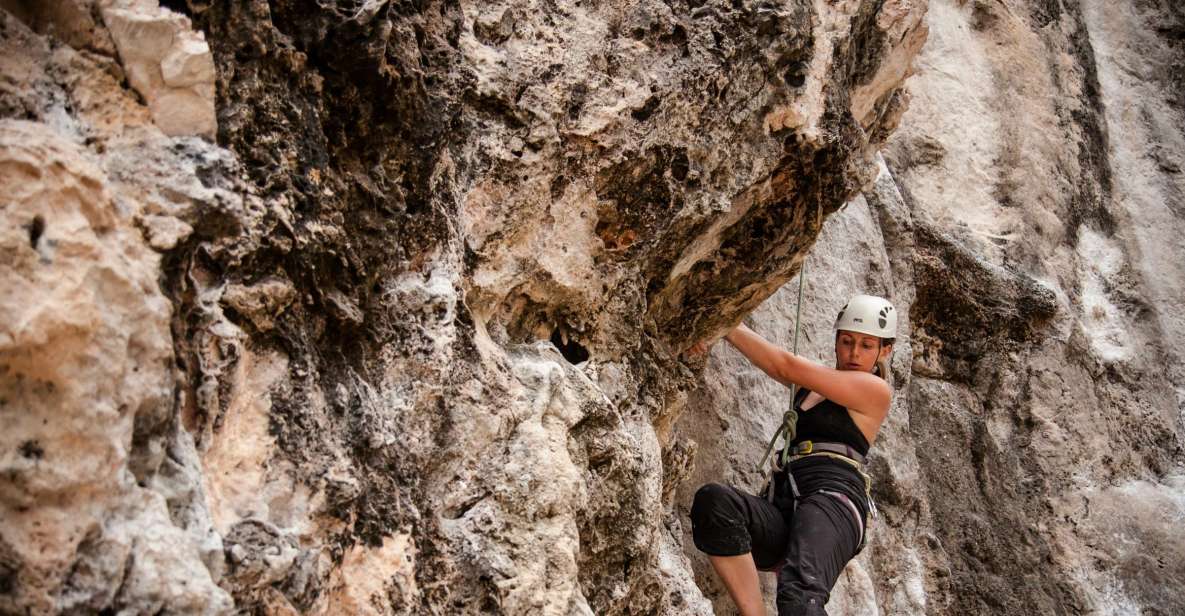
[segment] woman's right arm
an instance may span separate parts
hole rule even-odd
[[[724,338],[756,366],[771,377],[787,386],[795,384],[816,392],[834,402],[860,413],[883,416],[888,411],[892,392],[884,380],[868,372],[837,370],[817,363],[789,352],[767,341],[742,323]]]

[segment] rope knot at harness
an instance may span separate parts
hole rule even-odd
[[[783,445],[779,455],[775,457],[773,467],[775,472],[780,472],[789,456],[790,444],[795,440],[797,431],[798,414],[792,403],[792,407],[783,414],[781,423],[768,445],[765,453],[759,464],[759,468],[765,468],[766,463],[774,449],[779,438],[783,438]],[[796,395],[796,390],[792,395]]]

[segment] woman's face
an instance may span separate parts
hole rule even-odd
[[[835,345],[836,368],[842,370],[858,370],[871,372],[880,356],[887,356],[892,346],[882,345],[879,337],[845,330],[841,330],[837,333]]]

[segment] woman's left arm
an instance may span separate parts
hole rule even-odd
[[[885,380],[866,372],[838,370],[824,366],[789,352],[767,341],[742,323],[724,338],[756,366],[771,377],[787,386],[795,384],[816,392],[828,399],[861,414],[883,417],[888,411],[892,392]]]

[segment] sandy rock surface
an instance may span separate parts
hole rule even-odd
[[[1169,4],[913,1],[436,3],[99,0],[0,1],[0,421],[0,613],[527,614],[730,614],[734,609],[690,540],[686,509],[703,481],[760,486],[756,464],[789,396],[720,343],[706,360],[680,354],[745,319],[760,332],[789,347],[801,265],[808,267],[802,352],[829,362],[834,314],[858,290],[891,296],[903,317],[891,372],[896,401],[869,464],[881,513],[868,548],[845,570],[828,606],[830,614],[1179,613],[1184,548],[1164,520],[1185,515],[1180,497],[1185,365],[1180,349],[1182,187],[1181,10]]]
[[[0,309],[0,365],[5,429],[0,439],[4,471],[0,489],[5,588],[0,604],[5,612],[89,611],[112,605],[142,613],[166,607],[197,613],[217,613],[231,608],[231,597],[215,585],[221,559],[221,544],[202,514],[178,524],[171,517],[171,508],[185,509],[199,493],[161,478],[175,466],[197,465],[194,449],[180,452],[187,435],[176,433],[169,303],[158,286],[159,257],[144,244],[127,210],[122,212],[110,180],[79,145],[63,138],[45,124],[6,119],[0,122],[0,180],[6,188],[2,241],[6,264],[0,282],[6,290]]]

